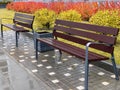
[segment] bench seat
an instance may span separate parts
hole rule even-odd
[[[24,27],[13,25],[15,24],[1,24],[4,26],[13,30],[13,31],[22,32],[29,32],[29,30],[24,28]]]
[[[70,45],[66,43],[56,40],[52,38],[38,38],[38,42],[39,41],[49,44],[47,45],[50,45],[56,48],[66,52],[73,55],[77,56],[77,57],[82,59],[85,60],[85,50],[72,45]],[[93,52],[88,51],[90,52],[89,53],[88,60],[91,61],[95,61],[99,60],[97,61],[102,60],[107,60],[110,58],[99,54],[97,54]]]

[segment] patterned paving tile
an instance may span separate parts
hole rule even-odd
[[[2,47],[3,47],[5,51],[7,51],[9,55],[10,55],[18,61],[18,63],[19,63],[25,66],[30,72],[34,73],[35,76],[41,79],[48,85],[54,88],[54,90],[84,90],[84,62],[77,58],[75,58],[75,57],[65,53],[62,55],[61,60],[56,63],[56,59],[58,58],[58,50],[51,51],[40,53],[39,54],[39,60],[35,60],[35,53],[33,41],[32,40],[34,39],[29,38],[26,36],[22,34],[20,35],[22,36],[19,41],[19,46],[17,49],[15,46],[15,38],[13,34],[9,30],[9,36],[5,35],[4,39],[2,41],[0,38],[0,42],[2,42]],[[88,66],[90,67],[89,80],[89,90],[120,90],[120,81],[117,82],[114,78],[116,77],[111,73],[103,69],[98,67],[91,64]],[[11,37],[10,38],[10,39],[7,38]],[[117,89],[114,89],[115,88]]]

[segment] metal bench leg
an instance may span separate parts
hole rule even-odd
[[[55,55],[56,59],[55,57],[55,62],[57,65],[60,60],[61,62],[62,52],[60,49],[58,53],[56,52],[54,52],[58,54]]]
[[[89,67],[88,54],[88,49],[90,44],[89,43],[86,45],[86,49],[85,56],[86,54],[85,61],[85,80],[84,84],[85,90],[88,90],[88,79],[89,71]]]
[[[19,39],[20,33],[19,31],[17,34],[17,38]]]
[[[16,43],[16,47],[18,47],[18,32],[15,32]]]
[[[56,50],[55,51],[55,62],[57,65],[60,60],[61,62],[62,52],[60,49],[58,49]]]
[[[3,25],[1,25],[1,36],[3,39]]]
[[[119,76],[118,72],[115,61],[114,55],[112,55],[112,59],[111,57],[112,62],[115,75],[117,81],[118,79],[119,81]]]
[[[36,38],[36,58],[38,61],[38,40]]]
[[[87,59],[85,62],[85,90],[88,90],[88,78],[89,68],[89,64]]]
[[[59,51],[60,55],[62,55],[62,51],[60,49]]]
[[[59,58],[59,62],[60,61],[62,56],[62,52],[63,51],[59,50],[59,56],[60,54]]]

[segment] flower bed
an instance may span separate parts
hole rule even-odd
[[[37,10],[44,8],[46,8],[50,10],[52,10],[56,12],[56,14],[58,14],[64,11],[69,10],[74,10],[78,11],[81,15],[83,20],[89,20],[89,18],[93,15],[99,10],[113,10],[118,9],[120,12],[120,1],[116,2],[110,1],[110,2],[108,1],[99,3],[97,2],[73,2],[75,3],[71,2],[66,2],[68,3],[60,2],[52,2],[48,3],[40,2],[35,2],[31,1],[33,2],[14,2],[10,3],[7,5],[7,9],[21,12],[32,13],[34,14]]]

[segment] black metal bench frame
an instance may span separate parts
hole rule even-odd
[[[84,60],[85,64],[85,90],[88,90],[88,82],[89,64],[91,62],[104,60],[108,60],[109,58],[109,56],[102,55],[98,53],[94,52],[96,51],[92,52],[88,49],[91,48],[93,48],[110,54],[111,56],[111,58],[110,58],[112,62],[114,71],[116,78],[116,80],[119,80],[118,70],[117,69],[114,56],[114,46],[116,42],[116,40],[118,33],[119,30],[115,28],[108,27],[102,26],[93,25],[89,24],[81,23],[74,22],[61,20],[56,20],[53,32],[54,39],[50,38],[37,38],[36,41],[36,59],[38,59],[38,42],[43,42],[49,45],[54,47],[55,48],[59,49],[61,55],[63,53],[60,51],[63,51],[75,56]],[[85,49],[80,48],[70,44],[63,42],[65,41],[59,40],[59,38],[60,38],[77,43],[77,44],[84,45],[85,47]]]
[[[18,41],[19,33],[22,32],[27,32],[32,31],[33,33],[33,26],[34,16],[30,14],[23,13],[15,12],[14,18],[13,19],[9,18],[2,18],[1,21],[1,36],[3,39],[3,27],[6,27],[14,31],[15,31],[16,47],[18,47]],[[13,24],[6,24],[2,23],[2,19],[3,21],[4,19],[6,20],[10,19],[8,20],[13,20]]]

